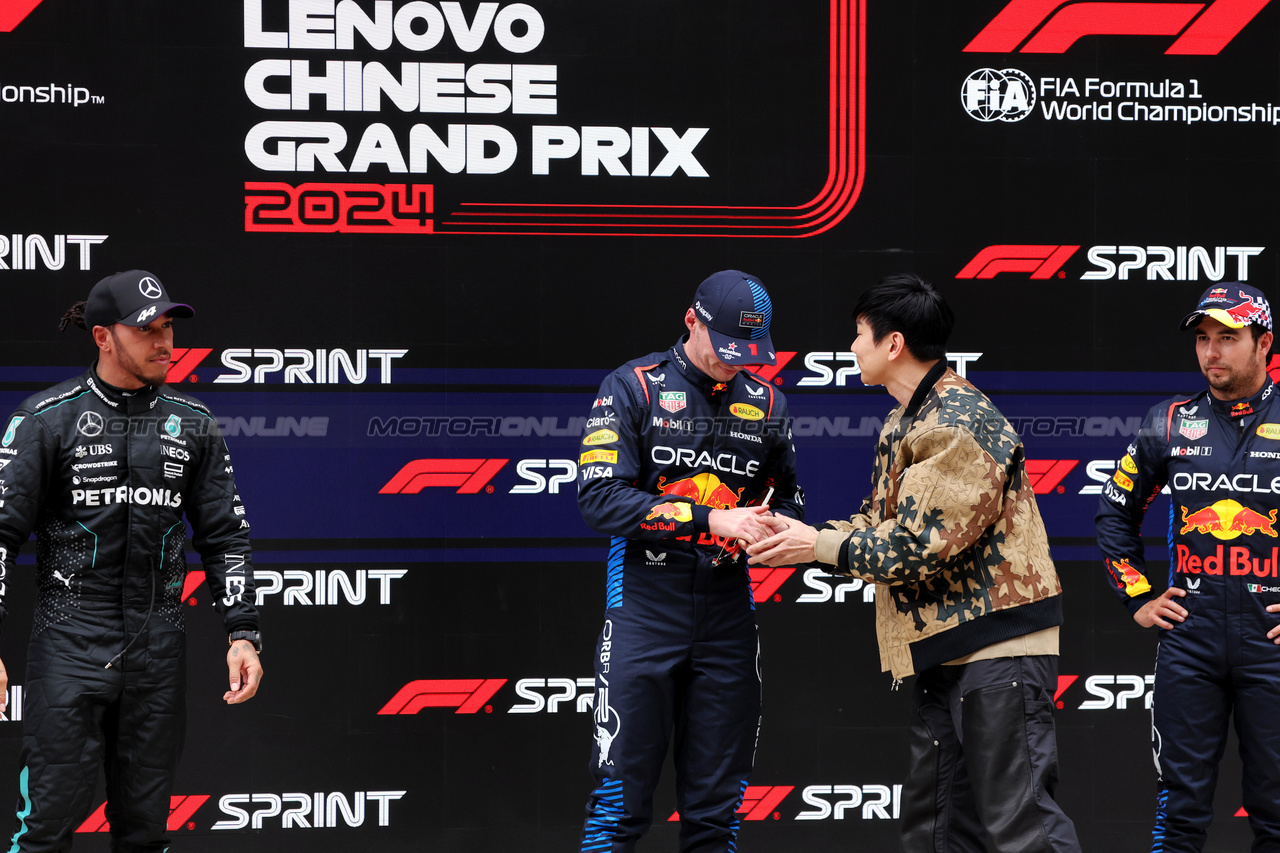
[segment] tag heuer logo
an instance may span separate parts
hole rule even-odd
[[[659,392],[659,405],[665,410],[674,414],[686,408],[686,392],[665,392]]]
[[[1179,433],[1190,440],[1198,440],[1207,434],[1208,419],[1198,420],[1194,420],[1183,418],[1180,425]]]

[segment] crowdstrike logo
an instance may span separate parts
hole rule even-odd
[[[1269,0],[1218,0],[1208,3],[1132,2],[1065,2],[1050,0],[1011,0],[963,50],[967,52],[1063,54],[1082,38],[1097,35],[1139,35],[1177,37],[1164,54],[1170,55],[1217,55],[1268,4]]]

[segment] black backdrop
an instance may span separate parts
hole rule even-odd
[[[1091,529],[1097,491],[1148,405],[1201,382],[1176,322],[1208,282],[1244,279],[1274,294],[1280,10],[1266,0],[1217,0],[1208,4],[725,0],[615,4],[269,0],[201,4],[135,0],[0,1],[0,285],[9,330],[0,341],[0,402],[5,409],[80,368],[93,353],[84,333],[58,335],[56,319],[98,279],[119,269],[149,268],[199,314],[180,326],[171,377],[221,416],[253,528],[268,677],[248,706],[224,708],[221,639],[192,553],[190,733],[172,818],[176,846],[188,850],[575,850],[588,781],[590,655],[603,604],[603,539],[585,528],[574,506],[577,436],[601,377],[620,362],[674,341],[696,282],[717,268],[749,269],[771,287],[781,364],[770,376],[791,398],[802,480],[814,518],[844,515],[868,487],[871,445],[891,398],[857,380],[848,314],[859,289],[889,271],[915,270],[943,288],[959,315],[951,356],[1021,430],[1067,596],[1059,691],[1060,797],[1090,850],[1137,849],[1147,842],[1154,792],[1145,703],[1155,644],[1109,599]],[[801,570],[754,571],[766,661],[765,722],[740,840],[744,850],[894,849],[897,787],[905,773],[905,698],[877,668],[868,589]],[[1247,836],[1233,747],[1225,760],[1211,849],[1242,849]],[[19,572],[1,652],[20,694],[32,580]],[[0,798],[15,797],[18,721],[0,723]],[[667,775],[651,847],[672,846],[674,798]],[[1167,506],[1155,506],[1147,552],[1159,564]],[[76,836],[84,849],[107,849],[99,813]]]

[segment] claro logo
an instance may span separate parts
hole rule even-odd
[[[1268,4],[1269,0],[1218,0],[1208,3],[1152,2],[1063,2],[1059,0],[1013,0],[964,48],[964,52],[1003,53],[1064,53],[1083,37],[1098,35],[1140,35],[1176,37],[1165,53],[1169,55],[1216,55]]]

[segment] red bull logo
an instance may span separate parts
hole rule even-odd
[[[690,505],[684,502],[664,502],[653,507],[646,517],[646,520],[664,519],[681,522],[686,522],[692,520],[692,511]]]
[[[1259,300],[1243,291],[1239,291],[1240,298],[1247,300],[1233,308],[1227,309],[1225,313],[1229,315],[1233,321],[1241,326],[1257,321],[1265,325],[1269,314],[1269,307],[1264,300]]]
[[[1118,588],[1124,591],[1130,598],[1149,592],[1151,588],[1149,583],[1143,574],[1130,565],[1126,558],[1118,560],[1108,560],[1108,566]]]
[[[1246,415],[1252,414],[1254,411],[1250,403],[1246,401],[1236,404],[1231,408],[1230,413],[1231,417],[1240,417]]]
[[[745,486],[735,492],[722,482],[715,473],[705,472],[689,478],[674,481],[669,484],[665,482],[665,477],[660,478],[657,485],[662,495],[685,497],[700,505],[708,506],[714,509],[729,509],[739,506]]]
[[[1256,556],[1252,548],[1241,546],[1232,546],[1228,551],[1220,543],[1213,552],[1206,555],[1194,555],[1186,544],[1177,544],[1176,549],[1176,569],[1177,573],[1217,576],[1227,575],[1236,577],[1251,576],[1259,578],[1274,578],[1278,577],[1277,568],[1280,563],[1280,547],[1272,546],[1269,558]]]
[[[1232,540],[1242,535],[1251,536],[1259,532],[1274,538],[1278,535],[1275,526],[1278,510],[1273,508],[1267,516],[1229,499],[1216,502],[1210,506],[1191,512],[1184,506],[1181,511],[1183,526],[1178,535],[1185,535],[1194,530],[1200,534],[1208,533],[1221,540]]]

